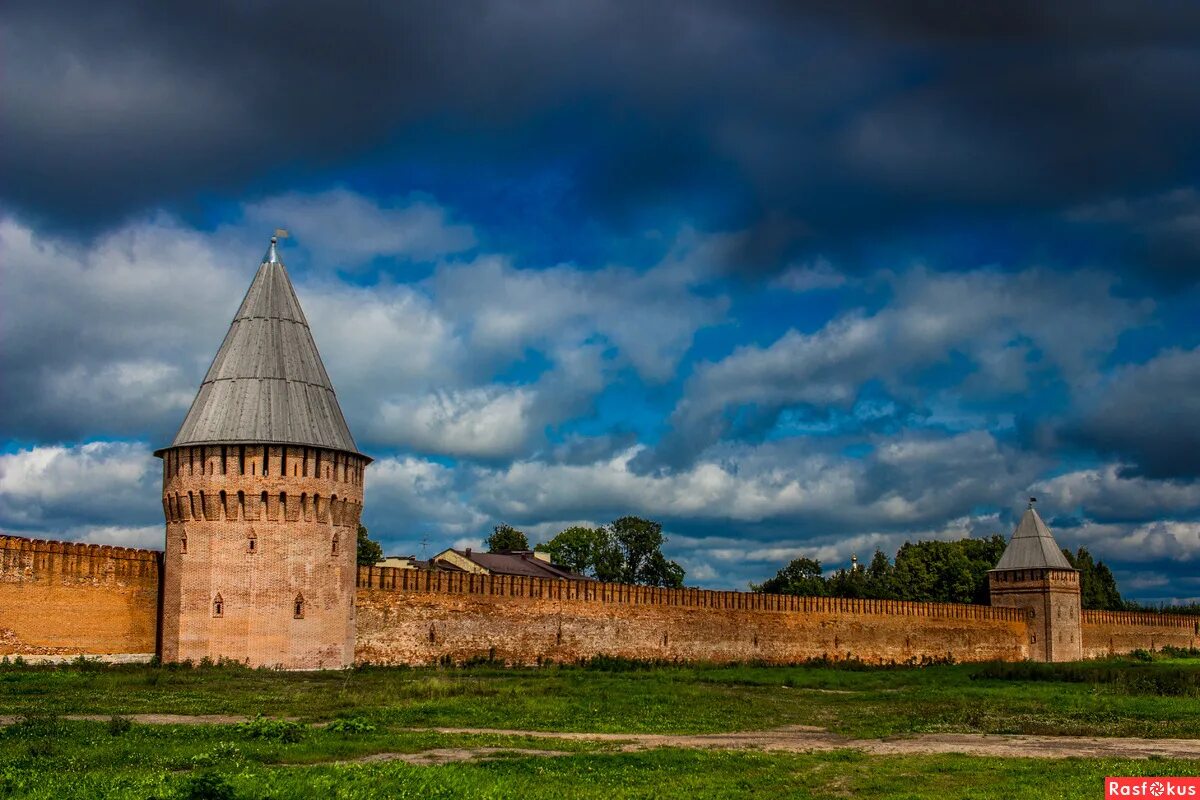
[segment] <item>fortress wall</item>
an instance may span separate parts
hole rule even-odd
[[[160,553],[154,551],[30,539],[0,534],[0,655],[55,656],[89,655],[104,656],[152,655],[156,652],[159,600]]]
[[[799,597],[691,589],[674,590],[613,584],[362,567],[358,572],[356,661],[383,664],[427,664],[445,658],[456,661],[490,656],[508,663],[567,662],[598,655],[688,661],[793,663],[823,656],[879,663],[952,657],[957,661],[1020,660],[1029,656],[1029,635],[1025,611],[969,605]]]
[[[1187,648],[1200,646],[1200,618],[1189,615],[1084,610],[1082,616],[1083,658],[1092,658],[1129,653],[1137,649],[1153,650],[1168,646]]]

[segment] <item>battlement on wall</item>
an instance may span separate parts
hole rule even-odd
[[[116,546],[36,539],[0,534],[0,550],[15,551],[23,553],[46,553],[100,560],[111,559],[157,563],[162,551],[148,549],[128,548]]]
[[[811,597],[697,589],[669,589],[592,581],[571,581],[519,576],[496,576],[384,567],[358,567],[358,588],[364,589],[431,594],[453,594],[601,603],[634,606],[669,606],[711,609],[814,613],[860,614],[1024,622],[1028,616],[1024,610],[976,605],[823,597]]]
[[[147,658],[156,651],[162,554],[153,550],[37,539],[0,534],[0,654],[37,655],[90,655],[135,654]]]
[[[1188,628],[1195,632],[1200,632],[1200,616],[1150,612],[1135,612],[1083,610],[1081,620],[1084,625],[1136,625],[1143,626]]]

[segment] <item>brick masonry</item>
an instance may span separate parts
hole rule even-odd
[[[353,660],[355,622],[356,537],[363,496],[364,458],[342,452],[294,446],[235,445],[174,448],[163,453],[164,482],[163,505],[167,521],[164,588],[163,660],[171,661],[231,658],[248,664],[293,669],[347,667]]]
[[[1020,610],[967,605],[797,597],[690,589],[674,590],[591,582],[570,582],[533,578],[433,573],[389,568],[359,568],[357,661],[413,665],[491,657],[510,664],[573,661],[599,655],[686,661],[793,663],[813,658],[858,659],[876,664],[952,658],[957,661],[1018,660],[1028,657],[1026,614]]]
[[[1100,611],[1086,610],[1082,612],[1082,658],[1092,658],[1128,653],[1136,649],[1155,650],[1167,646],[1190,648],[1200,646],[1200,618],[1186,615]]]
[[[156,652],[160,593],[160,553],[155,551],[38,540],[0,535],[0,655],[148,655]]]
[[[1030,658],[1039,661],[1073,661],[1082,658],[1081,609],[1081,597],[1078,571],[1048,568],[994,571],[989,574],[989,593],[992,607],[1007,607],[1019,609],[1028,615]]]
[[[822,656],[887,663],[951,657],[958,661],[1043,658],[1031,645],[1040,625],[1024,608],[795,597],[689,589],[671,590],[611,584],[353,567],[352,555],[343,564],[328,553],[313,553],[311,542],[327,542],[333,527],[353,532],[348,521],[357,521],[354,492],[344,487],[347,500],[338,526],[331,517],[318,528],[296,527],[285,507],[272,523],[269,501],[265,521],[252,510],[232,521],[207,518],[168,522],[168,532],[189,531],[188,556],[195,555],[193,536],[237,555],[208,555],[202,564],[204,607],[177,658],[229,657],[302,668],[340,666],[351,658],[374,663],[415,665],[489,657],[515,664],[573,660],[598,655],[650,659],[789,663]],[[160,552],[0,536],[0,655],[123,655],[155,653],[159,600]],[[1200,647],[1196,618],[1183,615],[1082,611],[1077,628],[1084,658],[1167,646]],[[295,619],[290,602],[294,584],[324,571],[330,604],[314,634]],[[206,638],[199,628],[213,623],[207,596],[213,581],[231,580],[228,602],[263,600],[269,620],[253,622],[251,613],[226,606],[220,621],[237,620],[236,631]],[[264,592],[253,559],[273,554],[303,566],[281,572],[281,583]],[[247,528],[228,524],[253,522],[267,541],[255,555],[236,551]],[[162,625],[164,651],[169,631],[188,631],[188,619]],[[340,599],[346,573],[352,593],[353,602]],[[193,501],[199,503],[198,483],[192,482]],[[273,597],[284,610],[269,608]]]

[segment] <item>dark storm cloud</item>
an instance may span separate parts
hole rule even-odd
[[[1126,470],[1128,474],[1161,479],[1194,478],[1200,475],[1200,430],[1195,423],[1200,417],[1200,350],[1167,350],[1144,364],[1120,368],[1097,395],[1097,401],[1076,420],[1064,426],[1065,439],[1105,454],[1121,458],[1130,465]]]
[[[651,205],[711,216],[712,225],[750,229],[746,260],[754,271],[806,248],[826,249],[948,214],[1024,217],[1111,198],[1157,193],[1194,181],[1200,113],[1200,12],[1184,4],[1007,4],[995,7],[936,3],[654,4],[634,11],[620,3],[236,4],[13,3],[3,10],[6,103],[1,160],[8,202],[63,223],[93,225],[148,205],[184,201],[203,192],[272,188],[283,173],[314,172],[376,151],[428,161],[557,159],[571,164],[587,212],[620,222]]]

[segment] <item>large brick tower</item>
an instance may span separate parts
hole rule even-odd
[[[1081,595],[1078,571],[1071,566],[1038,513],[1031,498],[1029,506],[1022,516],[1004,553],[994,569],[989,572],[990,605],[1025,609],[1030,615],[1030,658],[1039,661],[1069,661],[1082,659]]]
[[[253,665],[297,669],[346,667],[352,663],[355,637],[354,605],[357,527],[363,500],[364,470],[370,460],[357,451],[273,237],[270,246],[189,411],[171,445],[156,452],[163,460],[163,504],[166,517],[162,638],[163,660],[231,659]]]

